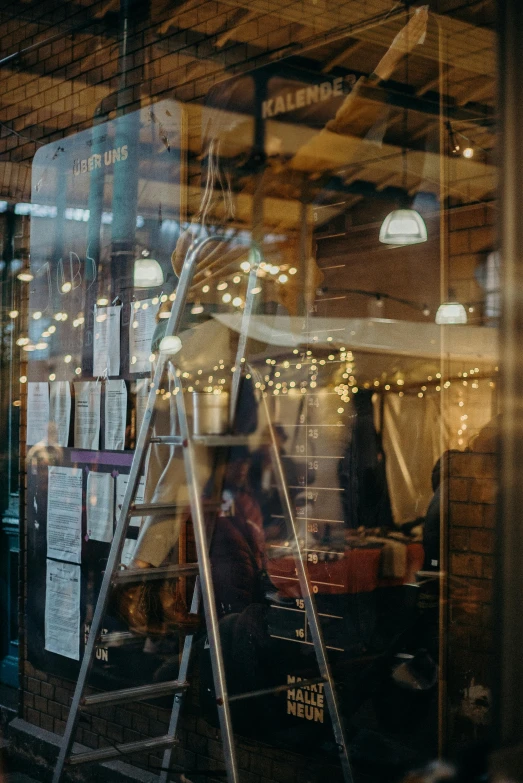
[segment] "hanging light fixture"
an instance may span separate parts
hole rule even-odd
[[[160,342],[159,346],[160,352],[165,353],[172,355],[178,353],[182,347],[182,343],[179,337],[175,335],[165,335]]]
[[[35,278],[31,271],[28,262],[25,262],[19,273],[17,275],[17,279],[23,282],[30,282]]]
[[[425,222],[418,211],[407,206],[401,207],[390,212],[385,218],[380,228],[379,241],[384,244],[399,246],[413,245],[427,241],[427,230]],[[407,152],[404,145],[402,151],[403,189],[407,195]],[[408,125],[407,109],[405,105],[403,116],[403,143],[406,144]],[[408,53],[405,59],[405,81],[408,86]],[[408,18],[408,5],[406,9]]]
[[[435,321],[437,325],[462,325],[467,323],[467,314],[464,306],[456,301],[442,303],[437,310]]]
[[[136,259],[134,263],[134,288],[149,288],[161,286],[164,282],[164,276],[162,268],[157,260],[149,257],[148,251],[144,250],[141,258]]]
[[[421,243],[427,241],[427,229],[424,221],[421,215],[416,210],[408,208],[395,209],[387,215],[380,228],[379,239],[381,243],[399,246],[409,245]]]

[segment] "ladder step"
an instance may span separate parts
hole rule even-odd
[[[99,642],[106,647],[119,647],[132,644],[139,645],[143,648],[144,641],[143,636],[137,636],[139,635],[126,631],[128,632],[111,632],[100,635]]]
[[[143,751],[147,751],[162,748],[170,747],[177,743],[176,739],[169,735],[164,735],[156,738],[117,745],[110,747],[74,754],[69,757],[66,763],[69,765],[76,765],[96,761],[103,761],[122,756],[129,755]]]
[[[175,445],[183,445],[183,438],[180,436],[170,436],[153,436],[148,440],[152,444]]]
[[[124,569],[114,572],[113,577],[113,584],[131,583],[164,579],[193,576],[199,574],[199,567],[197,563],[189,563],[175,565],[151,568],[144,568]]]
[[[135,516],[148,514],[149,515],[181,512],[181,510],[190,512],[190,504],[179,505],[172,503],[142,503],[140,504],[132,504],[130,507],[131,514]],[[209,510],[217,509],[221,507],[221,503],[209,500],[204,500],[202,504],[204,511]]]
[[[249,445],[252,440],[252,436],[246,435],[196,435],[191,438],[194,443],[198,445],[213,446],[226,446]]]
[[[154,698],[171,693],[180,692],[186,690],[189,686],[188,682],[174,680],[169,681],[111,691],[85,696],[81,702],[81,707],[88,707],[101,704],[112,704],[123,703],[133,701],[140,701],[149,698]]]
[[[158,514],[167,513],[174,513],[181,510],[182,507],[172,503],[142,503],[138,504],[134,503],[129,507],[132,515]]]

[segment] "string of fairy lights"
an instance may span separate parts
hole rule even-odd
[[[463,391],[480,389],[480,382],[488,383],[491,389],[495,387],[494,375],[498,370],[497,366],[492,373],[481,372],[479,367],[471,367],[444,378],[440,372],[427,375],[423,381],[410,381],[399,371],[393,372],[389,378],[384,373],[378,378],[359,378],[353,352],[345,346],[327,346],[323,343],[312,348],[294,348],[289,358],[271,357],[265,358],[265,370],[257,368],[259,380],[255,380],[255,386],[263,395],[284,396],[297,396],[328,390],[339,396],[338,414],[347,413],[355,395],[362,390],[385,394],[397,394],[400,398],[408,395],[423,398],[428,393],[439,393],[458,388],[459,425],[456,433],[458,445],[463,445],[469,425],[469,415],[464,409]],[[199,391],[219,395],[228,390],[228,379],[236,370],[221,359],[209,369],[179,370],[179,374],[189,392]],[[230,276],[222,276],[216,281],[205,280],[199,287],[202,295],[215,292],[221,296],[221,302],[241,311],[245,304],[239,287],[251,269],[251,262],[244,260]],[[68,312],[61,310],[52,315],[53,323],[46,325],[36,342],[27,336],[20,336],[16,342],[25,352],[42,351],[49,347],[49,341],[69,318]],[[268,278],[278,285],[284,286],[297,272],[297,268],[261,262],[258,269],[258,276]],[[158,318],[168,318],[170,314],[169,304],[176,300],[176,292],[169,294],[164,293],[147,300],[136,300],[132,303],[133,311],[159,305]],[[204,307],[198,294],[190,310],[195,315],[204,312]],[[72,321],[73,330],[82,327],[85,322],[85,314],[80,311]],[[155,392],[166,399],[176,392],[161,387]],[[97,299],[97,307],[104,308],[109,305],[109,298],[102,296]],[[32,321],[37,322],[44,318],[44,312],[37,310],[31,314]],[[101,322],[108,318],[107,313],[94,311],[96,321]],[[63,361],[67,366],[73,359],[72,354],[64,354]],[[157,358],[157,353],[151,353],[149,359],[152,368]],[[19,316],[19,311],[13,310],[8,314],[13,320]],[[57,374],[53,370],[48,377],[49,381],[56,381]],[[65,282],[62,287],[62,293],[67,294],[71,290]],[[131,324],[132,328],[138,328],[139,322],[135,316]],[[82,372],[81,367],[75,367],[74,374],[78,377]],[[258,286],[253,289],[254,294],[261,293],[262,287]],[[329,335],[325,341],[331,345],[335,339]],[[21,375],[20,384],[27,383],[27,376]],[[136,357],[130,356],[131,365],[136,362]]]

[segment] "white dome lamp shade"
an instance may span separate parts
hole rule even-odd
[[[379,239],[381,243],[397,246],[403,246],[417,244],[427,241],[427,230],[426,225],[420,213],[413,209],[407,208],[395,209],[387,215],[380,228]]]
[[[135,260],[134,265],[134,288],[151,288],[161,286],[164,282],[164,276],[162,268],[157,260],[149,257],[142,257]]]
[[[165,354],[172,355],[176,354],[180,351],[182,347],[182,343],[180,338],[176,335],[166,335],[161,339],[159,346],[160,352]]]
[[[454,301],[442,303],[439,307],[436,314],[435,322],[439,325],[462,325],[467,323],[467,314],[464,306],[457,302]]]

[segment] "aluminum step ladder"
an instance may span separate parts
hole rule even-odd
[[[172,354],[166,350],[160,352],[137,441],[128,481],[112,543],[79,673],[52,782],[59,783],[65,766],[112,759],[161,748],[165,749],[158,783],[166,783],[171,773],[172,748],[177,744],[177,729],[184,694],[189,687],[188,677],[194,634],[186,634],[177,679],[164,682],[87,695],[83,695],[94,660],[97,644],[106,641],[101,632],[111,589],[116,585],[192,575],[197,576],[190,611],[197,614],[202,599],[212,667],[216,701],[228,783],[240,783],[229,702],[287,690],[292,686],[282,685],[266,690],[228,696],[210,563],[208,536],[204,516],[203,487],[198,486],[194,446],[225,447],[247,443],[246,435],[193,436],[189,429],[184,391]],[[197,555],[197,563],[155,568],[122,570],[119,565],[131,517],[175,510],[175,506],[167,504],[134,503],[149,447],[153,442],[182,448]],[[78,753],[71,753],[80,713],[92,706],[120,704],[155,698],[173,694],[173,703],[167,735]],[[295,559],[298,577],[319,670],[319,677],[301,681],[300,686],[323,683],[326,703],[331,719],[345,783],[352,783],[352,775],[344,732],[311,585],[300,548],[294,515],[265,394],[261,393],[262,403],[269,433],[269,443],[273,467]],[[251,267],[248,280],[246,300],[231,387],[230,410],[231,429],[234,421],[242,374],[246,368],[245,351],[261,254],[254,248],[251,252]],[[177,336],[199,256],[205,245],[226,239],[216,234],[195,242],[188,251],[181,273],[175,299],[166,329],[166,336]],[[167,371],[175,384],[175,396],[180,435],[153,436],[157,394]],[[132,637],[128,632],[121,637]]]

